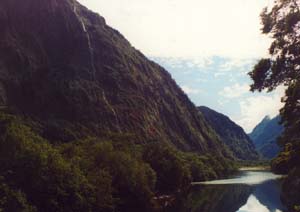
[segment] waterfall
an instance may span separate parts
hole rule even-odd
[[[80,21],[82,28],[86,36],[88,48],[89,50],[91,67],[92,69],[93,78],[95,81],[95,75],[96,71],[94,63],[94,51],[92,47],[91,42],[90,36],[87,29],[85,24],[82,18],[78,13],[77,11],[76,2],[74,2],[73,9],[74,13],[79,21]],[[119,132],[121,132],[121,130],[118,117],[116,112],[112,106],[108,101],[106,97],[104,90],[103,93],[103,99],[105,103],[111,111],[113,114],[115,118],[116,124],[117,127]]]
[[[77,18],[81,24],[83,30],[86,36],[88,48],[89,50],[90,60],[90,64],[92,71],[92,75],[94,81],[96,77],[96,69],[94,63],[94,51],[91,44],[91,39],[86,27],[86,26],[82,18],[78,13],[77,11],[76,2],[74,2],[73,9],[73,11]]]
[[[103,94],[103,99],[106,104],[112,112],[113,113],[115,118],[116,124],[117,127],[119,132],[121,132],[121,130],[119,120],[116,112],[109,102],[108,101],[105,94],[105,91],[103,91],[102,96]]]

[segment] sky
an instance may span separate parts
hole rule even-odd
[[[149,58],[155,61],[167,69],[179,85],[197,106],[204,105],[225,114],[244,128],[246,132],[250,132],[267,114],[273,117],[277,115],[279,110],[282,106],[280,100],[284,93],[283,86],[271,93],[249,93],[249,86],[251,82],[247,73],[251,70],[259,58],[267,56],[267,52],[271,39],[259,32],[261,27],[259,15],[264,7],[271,6],[273,0],[184,0],[92,0],[78,0],[84,5],[103,16],[108,24],[122,33],[134,47],[140,50]]]

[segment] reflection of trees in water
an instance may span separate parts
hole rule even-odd
[[[260,184],[256,186],[254,191],[253,194],[258,200],[261,204],[267,207],[270,212],[274,212],[277,210],[275,209],[283,210],[285,209],[280,199],[281,186],[281,182],[277,180],[271,180],[264,183]]]
[[[177,211],[202,212],[236,212],[240,208],[247,203],[247,201],[251,194],[256,197],[260,204],[264,205],[270,212],[274,212],[278,209],[284,212],[284,207],[280,199],[280,182],[276,180],[272,180],[261,184],[253,186],[239,184],[223,185],[204,185],[193,186],[189,193],[175,203],[177,204],[172,207],[167,211]]]
[[[248,198],[254,189],[250,186],[244,185],[208,185],[204,186],[194,186],[184,201],[182,201],[175,206],[170,211],[181,211],[202,212],[233,212],[237,211],[240,207],[246,203]]]

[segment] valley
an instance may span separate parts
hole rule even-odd
[[[77,211],[123,212],[156,211],[243,212],[256,212],[273,212],[299,211],[299,160],[299,93],[298,71],[290,73],[286,79],[281,79],[281,65],[292,64],[290,57],[287,64],[282,57],[280,62],[258,61],[249,75],[253,82],[247,91],[237,83],[234,92],[227,86],[218,94],[229,99],[240,98],[243,93],[267,88],[271,90],[283,82],[287,87],[283,110],[273,118],[267,116],[258,124],[248,117],[229,116],[207,106],[205,101],[196,103],[190,99],[190,94],[201,94],[203,90],[194,90],[180,84],[167,69],[135,47],[118,31],[110,26],[105,18],[75,0],[29,0],[22,2],[15,0],[0,0],[0,22],[2,27],[0,35],[0,211],[30,212]],[[271,17],[272,13],[263,15],[264,33],[281,29]],[[297,47],[284,50],[295,54],[294,69],[299,68],[299,40],[296,36],[292,45]],[[300,22],[299,8],[287,18],[295,28],[296,21]],[[271,54],[281,46],[275,42]],[[256,124],[251,134],[245,130]],[[245,107],[247,101],[241,101],[240,106]],[[273,99],[269,96],[264,96],[266,100]],[[219,105],[228,103],[219,101]]]

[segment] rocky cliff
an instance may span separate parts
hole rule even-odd
[[[2,27],[0,37],[0,94],[1,109],[24,116],[38,123],[36,127],[42,136],[52,141],[67,142],[81,137],[102,135],[106,133],[125,133],[134,134],[140,142],[149,142],[153,140],[161,140],[172,144],[182,150],[189,151],[208,152],[212,149],[215,154],[226,155],[227,151],[218,139],[215,133],[197,109],[175,82],[164,68],[149,60],[139,51],[134,48],[120,33],[107,25],[104,18],[72,0],[28,0],[24,1],[12,0],[1,0],[0,5],[0,23]]]

